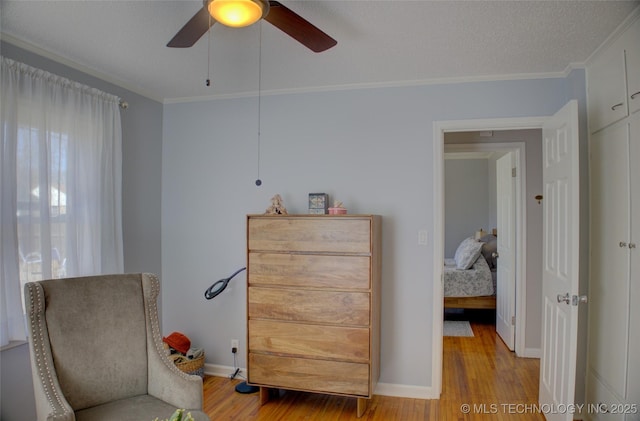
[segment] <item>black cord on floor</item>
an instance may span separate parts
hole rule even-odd
[[[236,378],[240,378],[246,380],[246,378],[241,374],[241,370],[238,366],[237,361],[237,353],[233,353],[233,362],[234,372],[228,377],[232,380]]]

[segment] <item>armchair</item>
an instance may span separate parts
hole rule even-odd
[[[157,301],[159,290],[159,279],[153,274],[117,274],[50,280],[26,283],[24,292],[27,311],[30,354],[38,421],[105,421],[110,420],[152,421],[157,417],[162,420],[169,418],[176,409],[183,408],[191,412],[196,421],[211,421],[202,410],[203,402],[202,378],[183,373],[169,360],[164,351],[158,322]]]

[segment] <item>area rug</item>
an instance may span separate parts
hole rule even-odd
[[[474,337],[473,331],[468,321],[455,321],[445,320],[443,328],[443,336]]]

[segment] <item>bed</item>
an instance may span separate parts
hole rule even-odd
[[[494,238],[487,238],[478,241],[470,237],[462,241],[453,258],[446,258],[444,262],[444,281],[443,285],[444,295],[444,308],[480,309],[496,309],[496,276],[495,259],[492,255],[495,244],[495,236],[490,236]]]

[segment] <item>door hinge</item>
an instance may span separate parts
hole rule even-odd
[[[512,169],[512,177],[516,177],[516,175],[517,171],[515,167],[513,168]]]
[[[516,323],[516,317],[514,316],[512,316],[511,323],[514,327]]]

